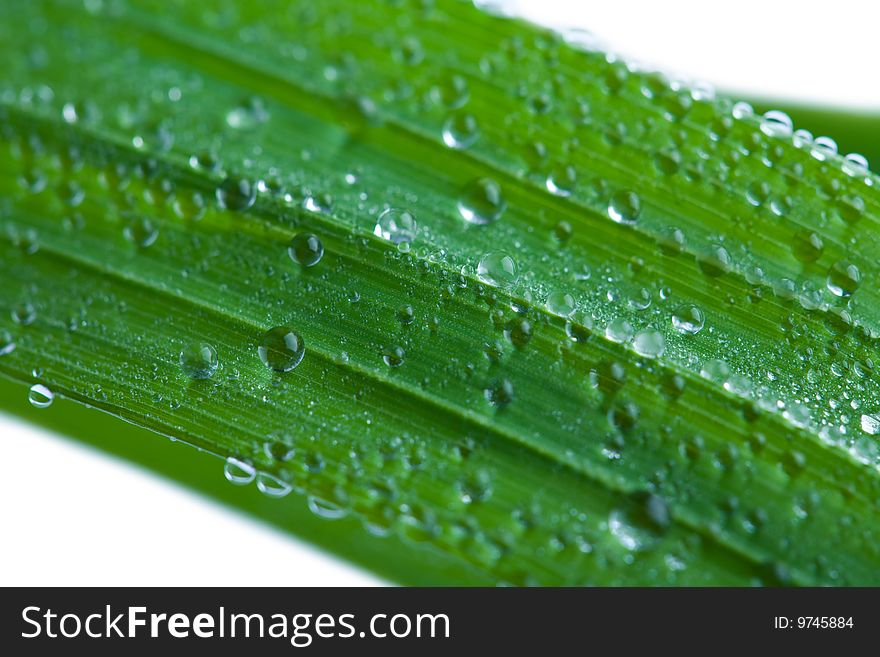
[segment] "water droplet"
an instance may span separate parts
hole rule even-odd
[[[713,277],[717,277],[730,271],[732,265],[729,253],[725,247],[721,246],[713,246],[709,250],[698,257],[698,264],[702,272],[708,276]]]
[[[215,194],[217,201],[221,208],[237,211],[243,211],[249,209],[254,205],[256,198],[256,191],[251,182],[245,179],[233,178],[230,177],[225,179],[216,190]]]
[[[772,110],[765,113],[761,121],[760,128],[762,132],[768,136],[786,138],[792,135],[793,126],[791,118],[784,112],[776,110]]]
[[[206,343],[192,343],[182,349],[179,355],[179,362],[182,370],[186,376],[195,379],[208,379],[216,372],[219,362],[218,356],[216,350],[210,345]]]
[[[487,225],[497,220],[505,210],[506,203],[499,184],[490,178],[479,178],[467,184],[463,189],[458,201],[458,212],[468,223],[480,225]]]
[[[343,518],[348,514],[346,509],[334,503],[310,495],[307,499],[308,509],[316,516],[328,520],[335,520]]]
[[[801,229],[795,234],[792,249],[793,254],[799,261],[807,263],[816,261],[822,255],[824,248],[824,244],[822,238],[815,232],[808,229]]]
[[[614,342],[621,343],[627,343],[632,339],[634,331],[632,325],[624,317],[619,317],[612,320],[607,324],[605,334],[608,339]]]
[[[695,334],[700,332],[703,328],[705,319],[703,311],[698,307],[694,305],[684,305],[676,309],[672,316],[672,323],[675,329],[683,333],[690,334]]]
[[[572,296],[564,291],[554,291],[549,294],[545,303],[546,307],[550,312],[563,317],[567,317],[571,316],[575,309],[575,302]]]
[[[462,480],[459,484],[460,498],[466,504],[472,504],[481,502],[490,498],[492,494],[492,484],[491,477],[487,471],[483,470],[479,470],[478,472]]]
[[[13,320],[23,326],[31,325],[36,319],[36,310],[32,304],[27,302],[14,307],[11,314]]]
[[[29,402],[35,407],[41,409],[49,407],[53,403],[55,395],[48,387],[42,384],[35,384],[30,387],[28,397]]]
[[[270,329],[262,337],[258,349],[259,356],[264,365],[278,372],[289,372],[299,365],[303,358],[305,352],[304,343],[300,335],[290,328],[285,326],[281,326]]]
[[[849,297],[855,292],[859,285],[860,281],[860,272],[856,266],[846,261],[839,261],[832,266],[829,270],[826,284],[829,291],[837,297]]]
[[[608,208],[608,214],[611,219],[618,223],[630,224],[635,222],[639,215],[641,210],[641,202],[639,197],[635,192],[629,191],[619,191],[612,196]]]
[[[16,347],[12,334],[8,331],[4,329],[0,329],[0,356],[3,356],[13,352]]]
[[[475,118],[469,114],[455,114],[447,119],[443,126],[442,133],[443,142],[450,148],[457,149],[465,149],[471,146],[477,139],[480,133],[478,124]]]
[[[577,182],[577,174],[575,169],[570,165],[556,167],[548,176],[545,182],[547,190],[556,195],[564,197],[570,196],[574,189]]]
[[[668,508],[664,500],[656,495],[650,494],[639,500],[635,508],[612,511],[609,517],[608,526],[611,533],[624,548],[631,551],[641,551],[649,549],[661,540],[670,524],[670,516]]]
[[[269,118],[269,114],[261,99],[253,97],[232,109],[226,114],[226,121],[229,126],[236,130],[251,130],[266,122]]]
[[[383,361],[387,366],[395,368],[400,366],[404,363],[405,357],[405,350],[399,346],[395,346],[385,350],[383,353]]]
[[[159,232],[151,220],[145,217],[135,217],[130,220],[123,230],[124,237],[139,248],[147,248],[153,244],[157,240]]]
[[[259,491],[269,497],[276,498],[280,498],[284,497],[290,493],[292,489],[291,485],[272,475],[262,472],[256,473],[256,484]]]
[[[873,415],[861,414],[861,427],[862,431],[870,435],[875,435],[880,434],[880,417]]]
[[[320,239],[315,235],[308,233],[299,233],[291,239],[288,249],[288,255],[294,262],[304,267],[311,267],[317,264],[323,256],[324,252],[324,248]]]
[[[662,333],[654,329],[645,329],[635,334],[633,341],[633,349],[641,356],[648,358],[657,358],[661,356],[665,350],[665,338]]]
[[[499,407],[505,407],[513,401],[514,397],[514,390],[512,382],[505,378],[495,381],[485,388],[484,393],[485,399],[494,406]]]
[[[230,482],[237,485],[245,485],[250,483],[254,480],[256,473],[255,468],[250,464],[231,456],[226,459],[224,466],[224,476]]]
[[[512,257],[502,252],[491,252],[484,255],[479,262],[477,269],[477,275],[480,280],[490,285],[501,287],[508,287],[513,285],[517,279],[517,269],[516,264]]]
[[[396,244],[409,243],[415,240],[417,233],[417,223],[413,214],[407,210],[395,208],[390,208],[385,210],[379,215],[374,230],[375,235]]]
[[[860,220],[865,210],[865,202],[859,195],[843,195],[837,202],[837,206],[841,217],[848,223],[853,224]]]

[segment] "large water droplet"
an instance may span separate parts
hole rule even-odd
[[[613,342],[622,343],[627,343],[633,338],[633,328],[629,321],[622,317],[613,319],[607,324],[605,333],[607,338]]]
[[[280,326],[271,329],[262,336],[258,349],[259,356],[264,365],[278,372],[287,372],[297,367],[302,360],[305,352],[304,343],[300,335],[289,327]]]
[[[237,211],[243,211],[248,209],[254,205],[256,198],[256,191],[251,182],[245,179],[233,178],[230,177],[225,179],[217,188],[215,194],[218,203],[222,208]]]
[[[611,219],[618,223],[630,224],[635,222],[639,215],[641,210],[641,202],[639,197],[635,192],[629,191],[619,191],[612,196],[608,208],[608,214]]]
[[[824,244],[822,238],[815,232],[808,229],[801,229],[795,234],[792,249],[793,254],[799,261],[807,263],[815,261],[822,255],[824,248]]]
[[[20,325],[25,326],[32,324],[36,318],[36,310],[32,304],[28,302],[25,302],[13,308],[11,315],[13,320]]]
[[[480,225],[490,224],[498,219],[507,207],[499,184],[490,178],[481,178],[468,183],[463,189],[458,201],[458,210],[461,216],[469,223]]]
[[[703,311],[697,306],[688,304],[681,306],[675,310],[672,316],[672,323],[675,329],[683,333],[690,334],[695,334],[701,331],[704,325],[705,320]]]
[[[35,384],[30,387],[28,395],[28,400],[34,407],[42,409],[48,407],[53,403],[55,395],[48,387],[42,384]]]
[[[442,137],[444,142],[448,147],[456,149],[465,149],[469,147],[476,141],[480,134],[479,127],[475,118],[469,114],[455,114],[447,119],[443,126],[442,133]]]
[[[391,208],[384,210],[379,216],[373,231],[375,235],[396,244],[409,243],[413,241],[417,234],[417,223],[413,214],[407,210],[395,208]]]
[[[859,285],[860,281],[860,273],[857,267],[853,264],[846,261],[839,261],[832,266],[829,270],[826,284],[829,291],[837,297],[849,297],[855,292]]]
[[[134,245],[141,248],[146,248],[152,245],[157,240],[159,232],[151,220],[146,217],[135,217],[128,222],[123,230],[124,236]]]
[[[4,329],[0,329],[0,356],[3,356],[13,352],[16,347],[12,334],[8,331]]]
[[[292,489],[291,485],[272,475],[262,472],[256,473],[256,484],[259,491],[269,497],[278,498],[284,497],[290,493]]]
[[[255,468],[250,464],[231,456],[226,459],[224,466],[224,476],[230,482],[237,485],[245,485],[250,483],[255,479],[256,472]]]
[[[662,333],[654,329],[645,329],[637,333],[634,337],[632,345],[634,350],[641,356],[648,358],[658,358],[665,352],[665,338]]]
[[[502,252],[492,252],[484,255],[478,264],[477,273],[478,278],[485,283],[499,287],[508,287],[514,284],[517,279],[517,271],[516,264],[512,257]]]
[[[612,511],[609,517],[608,526],[611,533],[624,548],[631,551],[643,551],[651,548],[662,538],[670,524],[670,517],[668,508],[663,499],[656,495],[648,495],[639,501],[638,507]]]
[[[179,355],[179,362],[182,370],[186,376],[195,379],[208,379],[216,372],[219,362],[218,356],[216,350],[210,345],[206,343],[192,343],[183,348]]]
[[[236,130],[251,130],[266,122],[269,118],[269,114],[260,98],[254,97],[248,99],[244,102],[230,110],[226,115],[226,121],[229,126]]]
[[[308,233],[299,233],[291,239],[288,249],[288,255],[294,262],[304,267],[311,267],[317,264],[323,256],[324,252],[324,248],[320,239],[315,235]]]
[[[547,190],[556,195],[565,197],[570,196],[574,189],[577,182],[577,174],[574,168],[570,166],[557,166],[548,176],[545,183]]]

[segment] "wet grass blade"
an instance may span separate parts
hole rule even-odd
[[[57,393],[226,458],[229,480],[256,484],[269,498],[302,493],[318,516],[357,525],[367,555],[378,537],[390,536],[385,574],[413,583],[413,564],[441,557],[449,583],[578,584],[877,584],[880,398],[874,382],[878,332],[878,178],[815,142],[794,142],[784,116],[761,117],[567,44],[577,42],[449,0],[430,5],[343,2],[221,3],[140,2],[0,4],[0,31],[8,61],[0,81],[1,337],[0,373],[30,385],[37,406]],[[347,555],[360,550],[352,531]]]

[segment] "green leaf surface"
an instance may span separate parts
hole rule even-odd
[[[0,2],[0,33],[8,61],[0,77],[0,304],[1,372],[222,456],[235,479],[252,467],[263,492],[306,494],[320,514],[363,526],[344,550],[369,560],[377,536],[389,536],[384,573],[410,583],[415,561],[429,571],[439,553],[450,583],[568,584],[867,584],[880,582],[877,355],[879,179],[810,144],[794,144],[784,127],[733,111],[730,101],[706,99],[524,23],[492,17],[463,2],[137,2]],[[291,507],[277,501],[279,522]]]

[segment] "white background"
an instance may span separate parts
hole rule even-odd
[[[317,551],[291,537],[120,460],[23,423],[12,417],[0,415],[3,462],[0,478],[0,585],[374,585],[384,583],[370,574]],[[550,26],[577,26],[590,30],[615,51],[670,73],[711,82],[719,88],[754,95],[795,99],[837,106],[880,110],[880,20],[873,2],[759,2],[740,0],[735,2],[522,0],[509,3],[518,14]],[[260,556],[249,560],[247,572],[227,567],[244,553]],[[171,540],[199,557],[185,560],[167,547]]]

